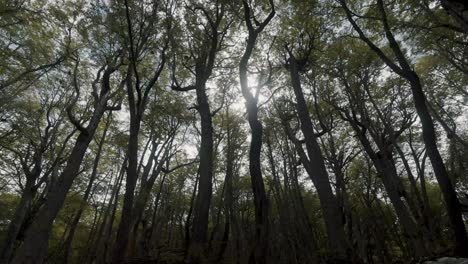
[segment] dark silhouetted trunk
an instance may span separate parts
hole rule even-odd
[[[96,263],[103,263],[106,256],[109,238],[106,232],[109,222],[111,227],[113,222],[114,217],[116,204],[124,176],[125,172],[125,168],[127,161],[126,157],[125,157],[118,174],[116,176],[113,184],[110,198],[108,204],[105,209],[104,215],[99,227],[96,233],[96,239],[87,246],[83,252],[82,259],[85,263],[93,263],[96,259]],[[97,257],[96,252],[101,252]]]
[[[454,236],[455,248],[456,253],[462,256],[468,256],[468,238],[462,216],[462,212],[460,202],[453,184],[450,180],[449,175],[446,168],[437,146],[437,139],[433,121],[426,103],[426,99],[419,77],[407,60],[404,54],[394,36],[388,23],[384,4],[382,0],[377,1],[379,11],[381,16],[384,32],[397,63],[393,61],[367,37],[353,18],[353,14],[347,5],[345,0],[340,0],[341,5],[345,11],[348,20],[359,35],[362,41],[366,43],[372,51],[376,53],[389,68],[397,74],[407,80],[410,86],[416,111],[421,122],[423,133],[423,140],[425,144],[427,153],[432,165],[437,180],[442,192]]]
[[[419,78],[413,70],[408,75],[413,97],[416,110],[420,119],[423,131],[423,140],[425,144],[427,154],[430,160],[437,180],[441,189],[447,210],[448,215],[455,238],[455,249],[457,255],[464,256],[468,256],[468,239],[462,215],[461,205],[454,187],[454,183],[452,183],[444,163],[437,146],[437,140],[433,121],[426,104],[426,100]]]
[[[207,234],[209,218],[209,211],[211,202],[212,192],[213,162],[213,135],[212,118],[208,98],[206,92],[206,82],[212,69],[207,69],[203,62],[197,62],[196,69],[196,81],[197,109],[201,119],[201,140],[199,153],[200,161],[198,172],[199,172],[198,190],[193,209],[193,221],[191,227],[191,232],[189,252],[188,258],[195,263],[200,262],[204,257],[209,235]]]
[[[48,243],[49,237],[52,229],[52,225],[65,200],[67,194],[74,180],[78,174],[81,164],[89,144],[92,139],[100,121],[104,113],[107,109],[107,103],[110,98],[110,88],[109,83],[110,75],[117,69],[110,67],[104,71],[102,79],[102,87],[100,95],[95,105],[94,111],[87,127],[85,128],[81,127],[74,146],[67,160],[67,164],[55,185],[51,187],[47,195],[45,203],[39,210],[35,218],[25,233],[25,238],[23,244],[18,248],[17,252],[11,263],[19,264],[30,263],[43,263],[47,255]]]
[[[458,0],[441,0],[442,7],[447,11],[450,16],[454,19],[466,34],[468,34],[468,3],[463,1]]]
[[[4,245],[1,253],[0,263],[8,263],[15,246],[17,238],[23,224],[28,211],[30,207],[36,191],[35,191],[31,181],[27,180],[24,191],[21,195],[20,201],[15,210],[13,218],[8,226],[7,235],[4,241]]]
[[[325,164],[324,159],[317,141],[306,103],[301,86],[298,65],[295,57],[290,53],[289,62],[289,68],[292,86],[296,97],[296,107],[301,126],[301,130],[304,136],[307,153],[309,155],[305,155],[301,143],[296,144],[302,162],[316,188],[320,200],[320,204],[322,209],[329,242],[332,250],[336,252],[338,258],[346,259],[347,253],[347,242],[344,230],[343,216],[336,198],[333,194]]]
[[[134,201],[136,184],[139,176],[138,160],[139,144],[138,140],[139,136],[141,123],[147,106],[149,93],[153,88],[158,80],[161,73],[165,66],[165,52],[167,45],[162,48],[160,62],[154,69],[154,72],[145,83],[140,78],[138,68],[139,60],[142,50],[147,49],[147,41],[150,36],[151,29],[145,28],[145,23],[135,23],[140,33],[134,37],[135,29],[132,25],[132,15],[130,11],[129,1],[124,0],[127,31],[129,44],[128,49],[130,63],[128,63],[126,81],[127,95],[130,117],[130,124],[127,151],[128,165],[126,179],[125,191],[122,212],[113,253],[113,263],[122,263],[127,253],[127,249],[134,216]],[[157,14],[156,10],[152,10],[155,17]],[[152,7],[156,9],[157,5]]]
[[[78,225],[79,221],[87,203],[91,193],[92,188],[98,173],[98,167],[102,151],[111,119],[111,114],[109,113],[103,133],[101,138],[99,142],[94,161],[91,175],[82,200],[80,203],[78,210],[73,219],[66,239],[64,243],[63,261],[68,264],[72,244],[76,229]]]
[[[184,243],[185,249],[185,253],[188,254],[188,252],[190,244],[191,236],[190,232],[191,220],[193,211],[193,207],[197,191],[199,179],[199,174],[197,173],[195,180],[194,189],[193,189],[190,201],[190,206],[187,215],[185,223],[185,236],[184,240],[185,244]]]
[[[250,261],[259,264],[266,263],[269,254],[268,249],[268,225],[269,203],[264,184],[261,167],[261,155],[263,132],[263,128],[262,124],[258,118],[258,95],[253,95],[250,90],[248,84],[248,70],[249,62],[255,47],[258,36],[273,18],[275,14],[273,1],[269,1],[271,11],[262,23],[255,21],[255,29],[252,23],[252,9],[247,1],[243,1],[244,18],[248,31],[248,36],[247,43],[239,64],[239,72],[242,94],[246,102],[247,117],[251,132],[251,142],[249,152],[249,169],[254,199],[256,228],[256,233],[253,251],[250,257]],[[261,90],[261,87],[256,88]]]
[[[58,212],[62,206],[68,191],[71,186],[73,181],[77,174],[88,145],[92,138],[92,136],[81,133],[78,137],[72,152],[68,160],[67,166],[61,176],[58,183],[52,189],[47,196],[47,200],[44,205],[37,214],[36,218],[25,233],[25,239],[23,243],[19,248],[12,262],[20,264],[27,263],[42,263],[45,259],[48,247],[48,241],[52,227],[53,222]],[[97,119],[96,126],[97,127],[98,120]]]
[[[248,46],[241,61],[240,67],[240,80],[243,94],[246,101],[246,105],[249,125],[251,129],[251,141],[249,153],[249,168],[251,180],[251,184],[253,191],[255,208],[256,230],[256,238],[254,254],[256,263],[266,263],[268,236],[268,199],[265,190],[264,182],[262,177],[261,164],[260,158],[262,145],[263,127],[261,123],[258,119],[258,113],[257,98],[253,97],[249,90],[247,80],[247,69],[248,61],[255,45],[255,38]]]
[[[128,165],[126,179],[125,191],[121,219],[117,233],[116,242],[114,248],[113,263],[121,263],[125,256],[127,249],[133,216],[133,211],[134,195],[136,184],[138,177],[137,168],[138,170],[138,140],[140,125],[141,115],[135,111],[130,110],[130,131],[127,148]],[[132,103],[131,108],[135,109],[135,105]],[[129,94],[134,92],[129,88]]]
[[[141,186],[135,201],[134,208],[134,216],[132,220],[132,225],[131,250],[131,254],[136,254],[135,250],[138,233],[138,229],[143,219],[143,215],[145,207],[149,198],[152,188],[156,179],[160,173],[162,168],[162,163],[165,161],[162,159],[153,166],[153,162],[158,160],[158,158],[161,153],[166,145],[167,141],[160,149],[156,154],[156,150],[159,144],[153,144],[153,148],[149,154],[148,161],[145,167],[141,176]],[[166,156],[167,152],[166,150],[164,156]]]

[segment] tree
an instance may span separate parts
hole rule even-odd
[[[211,112],[208,96],[206,89],[207,83],[214,69],[218,53],[222,50],[225,37],[232,22],[232,18],[226,13],[229,5],[222,0],[210,5],[193,2],[195,3],[188,7],[188,11],[194,14],[200,13],[204,16],[205,23],[200,30],[196,23],[192,24],[188,21],[188,25],[192,30],[189,34],[189,38],[194,41],[189,57],[194,62],[194,70],[190,70],[194,75],[196,84],[182,87],[173,74],[173,82],[172,89],[178,91],[187,91],[196,90],[197,103],[195,107],[199,114],[201,119],[201,138],[199,154],[200,159],[199,170],[199,179],[198,190],[193,211],[194,215],[191,234],[191,241],[188,258],[192,261],[197,262],[201,261],[206,250],[208,221],[209,211],[211,200],[213,172],[213,134],[212,117],[217,111]]]
[[[64,113],[66,106],[60,102],[67,96],[65,92],[56,80],[63,76],[54,76],[50,84],[51,90],[34,90],[38,99],[28,98],[14,102],[10,107],[22,107],[23,111],[16,111],[8,117],[12,132],[2,139],[1,146],[10,152],[20,161],[21,167],[18,177],[20,188],[21,197],[13,218],[8,227],[8,234],[3,244],[2,255],[2,262],[8,262],[17,242],[18,236],[29,220],[34,218],[34,212],[32,208],[39,206],[44,202],[37,198],[43,195],[45,186],[50,182],[51,175],[61,164],[61,159],[67,154],[66,146],[71,137],[75,134],[76,130],[70,131],[65,122],[66,117]],[[59,131],[70,133],[64,137],[60,137]],[[51,160],[47,159],[56,153],[58,155]],[[47,85],[46,81],[37,83]],[[36,117],[31,120],[31,116]]]
[[[263,129],[262,124],[258,119],[258,97],[261,87],[257,87],[257,91],[255,95],[251,93],[248,83],[248,78],[247,73],[250,59],[254,50],[258,36],[270,22],[275,15],[275,9],[273,1],[269,1],[271,10],[265,19],[261,23],[255,20],[255,27],[252,22],[252,8],[247,1],[242,1],[244,12],[244,19],[248,32],[247,44],[239,64],[239,69],[240,83],[243,97],[246,101],[246,108],[248,116],[248,120],[252,135],[249,156],[249,166],[252,188],[254,194],[254,198],[256,222],[256,236],[255,245],[251,257],[255,259],[255,263],[265,263],[268,250],[268,220],[269,208],[268,199],[266,195],[262,174],[260,157],[262,145]]]
[[[412,68],[408,60],[394,36],[388,18],[386,8],[382,0],[377,1],[377,8],[380,20],[382,24],[386,39],[395,59],[395,61],[387,55],[367,37],[360,27],[353,18],[353,14],[346,2],[339,0],[340,3],[345,13],[348,20],[363,42],[395,73],[405,79],[409,83],[417,113],[422,124],[423,138],[429,158],[430,159],[438,182],[443,194],[456,243],[456,251],[460,254],[464,255],[465,250],[468,246],[468,238],[462,217],[461,206],[452,182],[450,180],[448,173],[437,146],[434,123],[426,102],[426,97],[418,74]]]
[[[127,149],[128,165],[126,179],[124,202],[121,219],[118,230],[114,252],[113,262],[118,263],[124,260],[132,224],[134,201],[134,195],[136,184],[138,177],[138,141],[141,123],[146,109],[149,95],[159,78],[165,66],[167,41],[159,52],[159,56],[154,56],[154,51],[152,46],[160,43],[157,38],[158,30],[157,24],[159,7],[156,1],[150,4],[149,11],[145,5],[133,3],[130,6],[129,1],[125,1],[124,7],[115,6],[117,13],[120,8],[124,9],[127,29],[127,35],[124,41],[127,45],[129,57],[129,61],[125,83],[127,91],[128,104],[130,115],[130,124]],[[141,73],[138,68],[141,61],[156,64],[152,73],[145,72],[145,78],[140,77]],[[132,18],[137,18],[136,22],[132,22]],[[146,20],[147,15],[151,18]],[[134,34],[137,32],[141,33],[138,35]]]

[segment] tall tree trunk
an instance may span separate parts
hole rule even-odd
[[[249,168],[251,180],[251,184],[253,191],[255,208],[256,230],[256,238],[254,254],[256,263],[266,263],[268,236],[268,218],[269,204],[265,189],[261,168],[261,161],[260,157],[261,153],[263,132],[263,127],[261,123],[258,119],[258,114],[257,99],[250,94],[247,81],[247,69],[248,57],[245,59],[241,60],[240,73],[241,85],[246,103],[249,125],[251,129],[251,142],[249,152]]]
[[[347,254],[347,242],[344,230],[343,216],[337,200],[332,191],[323,156],[314,133],[313,127],[301,86],[298,65],[295,57],[290,53],[289,64],[289,68],[292,86],[296,97],[296,107],[301,125],[301,130],[304,135],[308,159],[304,153],[300,156],[305,167],[316,188],[318,193],[326,227],[329,243],[333,250],[337,252],[337,258],[346,258]],[[300,142],[297,146],[299,153],[303,152]]]
[[[90,196],[93,185],[98,173],[98,167],[101,156],[102,151],[106,137],[108,129],[111,119],[111,113],[108,113],[107,119],[103,133],[101,138],[98,144],[96,155],[94,161],[91,175],[82,200],[80,203],[79,208],[72,221],[70,231],[69,229],[68,235],[65,241],[64,246],[63,261],[68,264],[70,253],[71,247],[77,226]]]
[[[193,211],[193,221],[191,229],[191,242],[189,250],[189,258],[196,262],[201,260],[204,256],[208,240],[207,229],[208,229],[209,211],[211,202],[212,192],[213,164],[213,135],[212,118],[205,86],[206,80],[205,76],[200,78],[197,78],[196,90],[198,107],[197,108],[201,118],[201,142],[199,155],[200,157],[198,190]],[[205,75],[205,70],[201,70],[200,66],[196,75],[201,76]]]
[[[0,263],[8,263],[13,252],[14,248],[16,244],[16,240],[23,224],[28,211],[31,205],[32,201],[34,197],[35,191],[30,180],[27,180],[24,191],[21,195],[20,201],[15,210],[13,218],[8,226],[7,235],[4,241],[4,245],[3,245],[0,259]]]
[[[138,229],[141,223],[142,223],[144,210],[148,201],[152,189],[154,184],[162,169],[163,163],[164,162],[170,147],[168,144],[172,137],[168,137],[167,139],[161,147],[157,153],[156,151],[158,144],[153,144],[153,148],[148,158],[148,161],[141,177],[141,186],[135,201],[134,206],[134,216],[132,222],[131,252],[132,254],[136,253],[135,248],[138,235]],[[160,160],[158,161],[159,156],[163,151],[164,153]],[[154,161],[157,163],[153,166]]]
[[[377,6],[380,13],[385,35],[389,43],[389,45],[396,59],[397,63],[393,61],[378,47],[367,37],[353,18],[353,14],[347,5],[345,0],[340,0],[341,5],[346,13],[346,17],[358,34],[362,41],[366,43],[373,52],[376,53],[389,68],[397,74],[407,80],[410,86],[416,111],[422,124],[423,138],[428,156],[430,160],[437,180],[443,195],[446,206],[449,219],[453,233],[456,253],[462,256],[468,256],[468,238],[462,216],[461,206],[454,185],[451,181],[444,163],[437,146],[437,139],[433,121],[426,103],[426,98],[419,77],[407,60],[406,57],[395,38],[388,22],[384,4],[382,0],[377,0]]]
[[[199,174],[197,173],[195,180],[194,189],[193,189],[190,201],[190,206],[187,215],[185,223],[185,234],[184,243],[186,254],[188,254],[188,252],[190,244],[191,236],[190,232],[191,220],[193,211],[193,207],[195,199],[198,186],[199,178]]]
[[[225,222],[223,241],[222,247],[218,255],[218,261],[221,261],[225,251],[226,247],[228,246],[231,227],[232,218],[236,216],[233,215],[233,184],[234,162],[234,152],[232,138],[232,130],[229,122],[226,123],[227,127],[226,131],[227,135],[226,150],[226,162],[225,181],[224,200]],[[226,116],[229,121],[229,106],[226,111]]]
[[[399,221],[403,229],[403,233],[408,240],[411,247],[411,254],[420,257],[424,256],[428,253],[423,240],[421,229],[415,221],[408,208],[401,198],[403,197],[407,200],[411,198],[406,193],[402,182],[397,173],[394,160],[392,154],[392,147],[388,145],[383,146],[379,145],[379,152],[374,151],[372,144],[369,140],[366,135],[367,128],[362,128],[358,125],[359,121],[357,119],[355,112],[353,112],[353,117],[349,112],[345,112],[346,118],[355,132],[364,149],[378,173],[383,183],[386,192],[394,208]],[[375,141],[382,137],[382,135],[373,135]],[[363,117],[364,113],[358,113]]]
[[[128,42],[128,46],[129,63],[127,69],[126,83],[128,104],[129,105],[130,121],[129,135],[127,149],[128,164],[125,191],[121,219],[117,233],[116,242],[114,247],[113,258],[113,263],[119,263],[123,262],[126,255],[134,214],[134,201],[136,184],[139,176],[138,157],[138,152],[139,148],[138,141],[141,123],[147,106],[149,93],[156,83],[165,65],[165,52],[167,45],[164,46],[161,52],[160,64],[156,67],[154,72],[146,82],[141,82],[138,70],[139,58],[141,54],[141,50],[148,48],[147,43],[149,35],[142,37],[141,34],[145,34],[148,29],[144,27],[144,23],[135,23],[140,31],[140,35],[134,39],[135,28],[132,25],[132,14],[131,16],[129,1],[124,0]],[[158,16],[156,10],[152,10],[154,16]],[[158,8],[155,4],[152,8]]]
[[[101,252],[98,256],[97,263],[106,263],[109,256],[110,258],[109,249],[111,244],[112,238],[112,231],[115,218],[118,205],[120,191],[121,189],[124,177],[124,170],[122,170],[118,180],[114,194],[114,198],[113,203],[111,199],[111,214],[108,222],[105,226],[104,232],[102,240],[103,241],[102,248],[102,252],[99,249],[98,252]],[[127,156],[123,163],[123,167],[124,169],[128,161]],[[99,242],[98,247],[101,247],[101,244]],[[101,239],[100,237],[97,239]]]
[[[269,202],[265,190],[261,167],[261,155],[263,132],[263,127],[258,118],[258,95],[253,95],[249,89],[247,72],[248,72],[249,61],[254,50],[258,36],[273,18],[275,14],[273,1],[269,1],[271,11],[264,21],[260,23],[257,21],[255,29],[252,23],[252,10],[248,2],[242,0],[244,11],[244,19],[249,33],[245,49],[239,64],[239,75],[242,94],[246,102],[247,117],[251,132],[251,142],[249,152],[249,169],[254,200],[255,212],[256,232],[253,251],[250,257],[250,261],[259,264],[266,263],[268,254],[268,230],[269,224],[268,220],[269,210]],[[261,87],[256,88],[261,90]]]
[[[414,255],[418,257],[426,256],[428,252],[425,245],[421,228],[413,219],[407,207],[401,199],[404,195],[404,192],[402,184],[398,177],[393,162],[373,160],[376,167],[380,175],[386,191],[393,206],[400,222],[403,228],[403,232],[409,241]]]
[[[145,248],[149,250],[152,246],[151,243],[154,239],[153,240],[154,236],[156,230],[157,232],[157,223],[156,219],[159,207],[161,195],[167,174],[165,173],[164,173],[160,182],[159,189],[156,196],[154,204],[154,208],[152,216],[151,224],[148,228],[148,229],[145,233],[144,239],[145,239],[143,243],[145,246]]]
[[[105,210],[104,215],[99,228],[97,231],[95,241],[92,242],[85,251],[84,257],[82,258],[85,263],[94,263],[95,259],[97,263],[103,263],[105,259],[100,257],[106,256],[108,241],[109,239],[106,231],[109,224],[112,227],[115,211],[117,200],[118,202],[118,196],[122,183],[124,177],[127,158],[125,157],[120,169],[115,179],[107,208]],[[96,258],[96,252],[100,252],[98,260]]]
[[[415,72],[411,71],[408,77],[413,95],[415,107],[422,125],[423,135],[423,139],[426,147],[426,151],[431,163],[437,180],[443,195],[447,210],[448,215],[455,238],[455,253],[461,256],[468,256],[468,238],[462,215],[461,205],[454,187],[454,183],[450,181],[450,178],[444,163],[437,146],[437,140],[433,121],[426,104],[426,100],[419,78]]]
[[[32,203],[37,193],[37,189],[41,183],[40,182],[36,183],[40,177],[42,172],[43,156],[45,149],[41,147],[41,151],[36,152],[33,156],[34,166],[32,170],[23,168],[26,178],[26,183],[23,191],[21,195],[20,201],[15,210],[13,218],[8,226],[7,235],[0,253],[0,263],[8,263],[10,259],[17,242],[16,241],[22,230],[27,227],[27,220],[33,219],[35,212]],[[47,141],[47,137],[45,135],[42,142]],[[39,206],[43,203],[38,202],[36,206]],[[65,139],[66,144],[69,138]]]
[[[71,186],[74,179],[78,172],[82,160],[88,145],[92,138],[81,133],[77,140],[74,148],[68,160],[67,166],[60,178],[60,180],[54,188],[50,192],[44,205],[37,214],[36,218],[25,233],[25,240],[18,250],[12,262],[16,264],[31,263],[42,263],[45,259],[47,253],[48,241],[52,227],[53,222],[58,212],[62,206],[68,191]]]
[[[119,263],[123,262],[127,251],[127,249],[133,216],[133,207],[136,183],[138,178],[137,168],[138,170],[138,141],[141,116],[134,110],[130,112],[130,131],[128,141],[127,149],[128,165],[126,177],[126,181],[124,199],[121,217],[114,248],[113,258],[113,263]],[[131,105],[131,108],[135,109],[135,105]],[[129,91],[129,93],[133,93],[133,91]],[[131,86],[133,84],[127,84]]]
[[[103,78],[103,82],[106,87],[95,107],[93,115],[87,127],[82,129],[68,158],[66,167],[60,176],[57,182],[50,190],[43,206],[38,212],[35,218],[25,233],[25,238],[23,243],[19,248],[12,262],[13,264],[36,263],[43,263],[47,255],[48,241],[52,229],[52,225],[65,200],[67,194],[74,180],[78,174],[83,158],[107,106],[109,83],[110,74],[114,71],[113,68],[109,68],[104,74]]]
[[[195,89],[197,100],[196,108],[200,116],[201,122],[201,131],[200,162],[198,171],[199,175],[198,191],[193,210],[194,215],[191,230],[191,239],[188,254],[188,261],[195,263],[203,261],[207,249],[209,213],[212,195],[213,161],[213,136],[212,115],[206,89],[206,84],[212,73],[215,66],[216,57],[221,48],[222,42],[226,34],[230,24],[225,15],[226,7],[224,2],[216,2],[213,7],[209,12],[202,4],[198,7],[204,15],[208,23],[204,26],[204,32],[202,42],[202,46],[198,47],[198,55],[193,53],[195,64],[195,85],[186,88],[176,87],[176,90],[186,91]]]
[[[227,239],[225,247],[229,242],[229,234],[231,233],[232,238],[235,257],[239,262],[241,258],[241,247],[239,222],[235,208],[234,193],[235,160],[235,153],[234,144],[232,137],[232,128],[229,122],[227,124],[227,139],[226,162],[226,171],[225,182],[226,186],[224,195],[226,220],[225,228],[227,233],[225,239]],[[226,109],[226,116],[229,116],[229,109]]]
[[[246,102],[246,108],[248,116],[248,121],[251,131],[251,142],[249,152],[249,168],[254,199],[256,228],[256,233],[254,249],[251,255],[250,262],[260,263],[258,264],[266,263],[269,254],[268,249],[268,230],[269,224],[268,220],[269,210],[269,202],[265,190],[264,182],[262,176],[260,155],[262,146],[263,128],[262,124],[258,119],[258,93],[254,96],[250,91],[248,84],[248,78],[247,74],[250,59],[254,50],[258,36],[270,22],[275,15],[275,8],[272,0],[269,3],[271,10],[267,17],[261,22],[255,20],[255,28],[252,22],[253,14],[249,2],[243,0],[244,20],[248,30],[248,35],[247,44],[239,64],[239,72],[242,94]],[[256,88],[261,90],[261,87]]]
[[[405,156],[402,150],[397,144],[396,149],[400,156],[407,172],[413,194],[412,197],[416,197],[417,206],[416,210],[418,215],[419,224],[424,227],[422,230],[426,238],[427,248],[434,248],[436,245],[436,238],[434,237],[435,233],[432,231],[434,224],[433,217],[431,217],[430,209],[426,207],[426,203],[425,203],[417,186],[417,183],[408,161]]]

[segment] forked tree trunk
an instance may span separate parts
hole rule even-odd
[[[16,264],[33,263],[43,263],[47,255],[48,241],[52,227],[53,222],[63,204],[68,191],[71,186],[73,181],[77,174],[87,148],[92,138],[91,136],[80,133],[68,161],[67,165],[58,182],[50,192],[44,205],[37,214],[36,218],[25,233],[25,239],[23,243],[19,248],[12,262]]]
[[[97,128],[102,116],[106,110],[108,98],[110,74],[114,71],[110,68],[104,73],[103,82],[105,92],[101,93],[101,97],[95,106],[94,112],[88,125],[85,131],[81,131],[76,140],[75,144],[67,161],[67,165],[56,183],[51,189],[43,206],[39,210],[36,217],[28,228],[25,233],[25,238],[23,243],[19,248],[12,262],[14,264],[37,263],[43,263],[46,257],[47,253],[49,236],[52,230],[52,225],[56,217],[64,202],[68,192],[74,180],[78,174],[83,158]]]
[[[74,217],[72,221],[71,226],[64,244],[63,262],[68,263],[69,261],[70,251],[77,226],[90,196],[93,185],[98,173],[98,167],[102,151],[111,119],[111,114],[109,114],[107,118],[106,124],[101,138],[98,144],[98,147],[94,161],[91,175],[82,200],[80,203],[78,210]]]
[[[329,244],[332,250],[336,252],[338,258],[345,259],[347,255],[347,250],[348,246],[344,230],[343,216],[336,198],[333,193],[330,183],[323,156],[316,138],[311,120],[301,86],[298,65],[295,57],[290,53],[289,64],[289,68],[292,86],[296,97],[296,107],[300,121],[301,130],[304,136],[308,159],[305,154],[300,143],[297,146],[302,161],[315,187],[316,187],[324,217]]]
[[[353,14],[347,5],[345,0],[340,0],[341,5],[346,13],[346,17],[358,34],[362,41],[366,43],[373,52],[380,57],[385,64],[394,72],[398,75],[407,80],[410,86],[416,111],[419,117],[422,126],[423,140],[437,180],[444,198],[449,220],[453,231],[456,255],[464,256],[468,256],[468,237],[463,220],[461,206],[454,185],[451,181],[444,163],[437,146],[437,137],[435,132],[434,123],[426,103],[426,98],[418,75],[408,61],[395,38],[388,22],[384,4],[382,0],[377,0],[377,6],[380,13],[385,35],[390,47],[397,62],[396,63],[391,59],[367,37],[353,18]]]

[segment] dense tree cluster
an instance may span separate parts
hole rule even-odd
[[[0,263],[383,263],[420,261],[442,255],[468,257],[467,227],[468,200],[468,3],[455,0],[233,0],[62,0],[7,0],[0,2]]]

